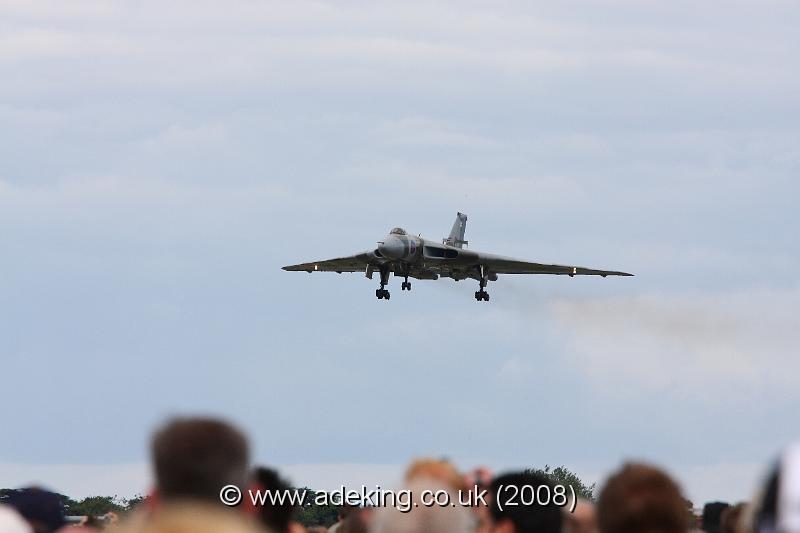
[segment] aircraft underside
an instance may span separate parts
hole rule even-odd
[[[366,274],[371,280],[373,272],[379,273],[380,285],[376,292],[376,298],[390,300],[390,292],[385,288],[392,273],[397,277],[403,277],[405,281],[401,282],[401,291],[412,291],[412,284],[409,278],[436,280],[442,277],[447,277],[457,281],[470,278],[479,281],[479,290],[475,292],[476,301],[489,301],[490,297],[485,288],[489,281],[497,281],[497,275],[489,272],[482,267],[475,267],[471,269],[453,269],[430,266],[423,266],[404,263],[398,264],[386,264],[374,269],[367,269]]]

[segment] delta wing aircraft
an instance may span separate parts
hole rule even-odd
[[[390,294],[386,287],[390,274],[404,278],[400,289],[411,291],[409,278],[433,280],[448,278],[458,281],[469,278],[479,281],[479,290],[475,292],[476,301],[489,301],[489,295],[485,289],[489,281],[496,281],[499,274],[544,274],[559,275],[633,276],[624,272],[591,269],[583,267],[536,263],[465,249],[468,242],[464,240],[467,216],[459,212],[449,236],[440,243],[417,236],[409,235],[403,228],[395,227],[374,249],[350,256],[282,267],[286,271],[327,272],[365,272],[367,278],[372,279],[375,272],[380,276],[380,286],[375,293],[378,299],[390,300]]]

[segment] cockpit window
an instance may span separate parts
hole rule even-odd
[[[390,232],[390,234],[402,235],[406,235],[406,231],[403,229],[399,227],[394,227]]]

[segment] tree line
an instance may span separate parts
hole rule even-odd
[[[111,512],[122,514],[129,512],[146,500],[146,496],[136,495],[130,498],[123,498],[116,495],[112,496],[91,496],[78,500],[73,499],[65,495],[57,494],[61,498],[67,516],[99,516]],[[574,473],[563,466],[552,468],[547,464],[544,468],[528,469],[528,472],[539,474],[550,480],[551,484],[571,485],[579,497],[590,500],[594,500],[595,484],[586,484]],[[327,526],[337,521],[340,506],[332,504],[320,505],[313,503],[297,509],[296,519],[305,526],[323,525]],[[308,488],[296,489],[307,493],[305,501],[314,502],[317,492]],[[4,503],[15,489],[0,489],[0,504]]]

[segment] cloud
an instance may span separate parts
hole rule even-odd
[[[442,122],[424,117],[408,117],[381,125],[377,130],[377,134],[385,139],[385,142],[392,144],[418,144],[436,147],[437,146],[468,148],[490,148],[497,145],[492,140],[454,130]]]
[[[698,395],[711,389],[718,398],[733,399],[742,388],[751,387],[794,395],[795,385],[793,376],[800,372],[800,364],[794,354],[800,341],[800,320],[793,311],[800,298],[800,289],[753,289],[734,293],[703,294],[647,293],[630,296],[583,299],[556,299],[549,306],[568,342],[567,361],[597,388],[608,388],[611,383],[622,384],[638,393],[668,387],[677,383],[695,390]]]
[[[206,150],[218,148],[228,140],[228,135],[224,125],[205,124],[196,126],[188,126],[177,124],[173,124],[152,137],[141,142],[146,150],[158,151],[181,150]]]

